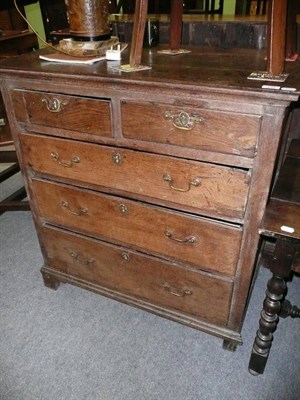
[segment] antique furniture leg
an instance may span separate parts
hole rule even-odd
[[[225,350],[231,351],[233,352],[235,351],[237,347],[237,343],[231,340],[225,339],[224,339],[222,348]]]
[[[51,275],[45,271],[44,271],[42,267],[41,271],[44,283],[45,286],[51,289],[56,290],[57,290],[60,285],[60,281],[56,279]]]
[[[169,46],[170,44],[170,49],[174,51],[179,50],[181,41],[182,29],[183,2],[180,0],[172,0],[171,12],[170,21],[170,39]]]
[[[133,35],[132,40],[130,56],[130,66],[133,67],[140,66],[141,62],[143,43],[147,13],[148,5],[148,0],[137,0],[136,3],[134,21]]]
[[[179,0],[172,0],[171,6],[170,23],[170,32],[169,49],[165,50],[159,50],[158,53],[170,55],[172,56],[181,54],[190,53],[190,50],[180,49],[181,38],[182,32],[182,28],[183,6],[183,2]]]
[[[276,1],[272,0],[269,5],[268,24],[268,39],[267,70],[269,74],[274,76],[278,76],[283,73],[284,68],[285,48],[286,31],[287,9],[287,0],[282,0]]]
[[[287,14],[287,0],[270,0],[268,11],[268,21],[267,30],[268,34],[267,57],[267,70],[264,72],[260,71],[256,71],[248,76],[248,79],[252,79],[264,81],[272,80],[273,81],[284,82],[289,74],[283,74],[284,69],[286,46],[285,44],[286,40]]]
[[[289,316],[292,318],[300,318],[300,308],[295,305],[292,305],[289,301],[285,299],[282,304],[281,307],[281,309],[279,315],[281,318],[285,318]]]
[[[294,61],[298,58],[297,49],[297,29],[296,14],[297,16],[295,5],[295,0],[288,0],[287,9],[287,20],[286,35],[285,56],[285,60],[288,61]]]
[[[259,328],[256,335],[249,364],[249,372],[255,375],[258,374],[263,374],[270,350],[274,332],[277,326],[286,290],[286,285],[285,280],[290,274],[294,256],[296,251],[296,245],[297,241],[293,239],[284,237],[277,238],[277,240],[271,267],[271,270],[273,274],[272,278],[268,281],[266,295],[263,305],[263,309],[261,313],[261,317],[259,323]],[[291,314],[297,316],[297,310],[294,310]],[[283,303],[286,309],[287,303]],[[289,314],[288,310],[285,314]]]
[[[148,0],[136,0],[134,19],[133,32],[131,45],[130,56],[129,64],[122,65],[118,68],[120,71],[133,72],[138,71],[142,71],[147,69],[151,69],[151,67],[141,65],[141,61],[142,55],[143,45],[145,30],[147,14],[148,6]]]

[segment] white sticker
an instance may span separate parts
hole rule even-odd
[[[280,90],[280,86],[270,85],[262,85],[262,89],[276,90]]]
[[[280,230],[281,228],[281,232],[282,231],[289,233],[294,233],[295,229],[294,231],[294,228],[287,226],[283,226],[285,225],[281,226]]]
[[[284,91],[292,91],[293,92],[298,90],[296,88],[288,87],[281,87],[281,90]]]

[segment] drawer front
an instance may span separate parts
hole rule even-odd
[[[66,140],[25,134],[20,136],[25,164],[32,167],[35,171],[73,180],[101,186],[110,189],[124,192],[144,198],[151,202],[165,204],[201,214],[219,217],[228,217],[233,220],[239,220],[243,217],[249,188],[249,177],[245,171],[211,164],[177,159],[172,157],[162,156],[140,152]]]
[[[40,217],[52,223],[88,234],[115,241],[177,260],[194,265],[198,268],[230,275],[234,275],[238,258],[242,231],[235,227],[214,222],[209,220],[180,213],[176,213],[158,207],[148,206],[138,202],[112,196],[103,195],[95,192],[82,190],[74,187],[37,180],[33,180],[32,187]]]
[[[232,283],[196,272],[188,270],[155,258],[144,255],[102,242],[67,233],[56,229],[44,228],[42,238],[43,243],[47,253],[46,257],[49,266],[67,274],[88,282],[148,301],[156,305],[179,311],[206,320],[211,323],[225,325],[227,321],[232,290]]]
[[[123,135],[127,138],[163,143],[223,153],[233,154],[248,157],[254,157],[256,153],[257,140],[260,127],[260,117],[251,115],[244,115],[186,107],[178,107],[151,102],[139,103],[123,101],[121,106]]]
[[[57,94],[16,90],[12,94],[15,106],[16,117],[19,122],[23,122],[47,126],[62,129],[77,131],[84,133],[109,137],[112,136],[111,123],[111,117],[110,102],[107,100],[101,100]]]

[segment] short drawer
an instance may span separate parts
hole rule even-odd
[[[261,118],[257,116],[209,110],[200,108],[180,107],[151,102],[138,103],[129,101],[122,101],[121,106],[123,135],[127,138],[175,145],[223,153],[232,154],[248,157],[255,157],[257,142]]]
[[[111,116],[110,101],[51,93],[19,90],[13,90],[12,95],[14,101],[16,117],[19,122],[29,123],[62,129],[65,129],[95,135],[105,136],[109,137],[112,136],[111,121]]]
[[[124,248],[112,245],[99,241],[72,234],[59,230],[45,227],[42,231],[42,240],[46,254],[46,261],[48,265],[70,276],[149,302],[155,305],[177,311],[200,318],[212,323],[225,326],[227,322],[232,291],[232,283],[227,281],[181,267],[153,257],[144,255]]]
[[[110,191],[123,192],[132,197],[138,197],[153,203],[158,203],[204,215],[240,221],[243,217],[247,199],[250,179],[247,171],[206,163],[179,159],[171,157],[74,141],[27,134],[22,134],[20,137],[25,165],[29,166],[35,171],[79,182],[101,186]]]
[[[73,187],[34,179],[31,184],[40,217],[46,221],[89,234],[116,241],[187,263],[192,264],[201,269],[214,271],[229,275],[234,275],[238,258],[241,240],[242,230],[231,225],[218,223],[210,220],[170,211],[159,207],[148,206],[142,203],[112,196],[105,195],[90,191],[83,190]]]

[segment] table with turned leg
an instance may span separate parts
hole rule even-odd
[[[280,171],[270,200],[263,219],[260,230],[260,234],[265,238],[270,238],[275,239],[275,246],[269,265],[272,276],[267,285],[267,289],[258,329],[254,343],[249,365],[249,371],[253,374],[263,374],[266,365],[273,338],[273,334],[280,318],[285,318],[289,316],[293,318],[300,318],[300,309],[296,306],[291,305],[289,301],[284,298],[287,290],[286,281],[290,276],[293,271],[300,273],[300,139],[294,139],[291,143],[282,167]]]

